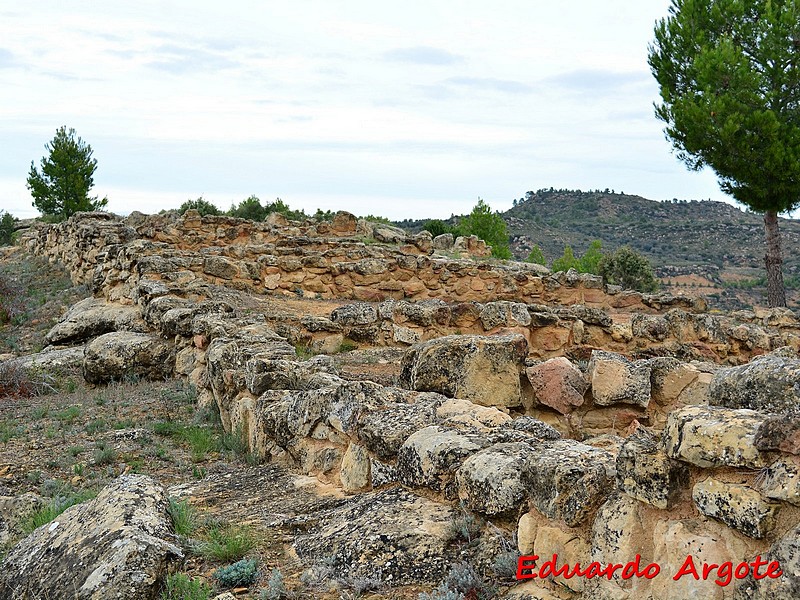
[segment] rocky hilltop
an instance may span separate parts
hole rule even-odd
[[[182,216],[79,214],[62,224],[34,227],[23,236],[19,250],[61,263],[92,295],[72,306],[46,335],[48,349],[39,354],[6,358],[5,367],[47,369],[52,362],[72,363],[94,387],[133,377],[145,380],[183,379],[197,389],[197,407],[218,410],[224,431],[238,439],[257,465],[164,486],[148,477],[125,475],[88,503],[77,505],[11,547],[0,568],[0,597],[45,597],[156,598],[170,569],[180,568],[192,547],[174,536],[167,495],[198,505],[220,503],[248,520],[292,532],[286,549],[305,570],[294,592],[301,597],[328,597],[324,582],[349,581],[351,597],[369,590],[373,598],[657,599],[714,598],[796,598],[800,583],[800,319],[789,309],[710,313],[704,300],[687,295],[645,295],[605,285],[597,276],[551,272],[531,264],[489,261],[479,239],[435,239],[337,214],[332,222],[253,222],[188,212]],[[542,571],[547,560],[579,573],[571,578]],[[257,588],[244,586],[233,597],[258,597]],[[519,555],[531,556],[529,569],[517,570]],[[2,517],[12,525],[20,518],[16,507]],[[20,496],[8,496],[4,506],[20,507]],[[264,598],[274,588],[263,576]]]

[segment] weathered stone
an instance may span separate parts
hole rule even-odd
[[[433,238],[432,243],[434,250],[442,250],[446,251],[451,249],[454,242],[454,238],[453,234],[449,233],[445,233],[437,236]]]
[[[707,516],[717,519],[729,526],[752,538],[761,539],[774,528],[775,516],[779,505],[764,500],[758,492],[749,486],[725,483],[710,477],[694,485],[692,496],[693,500],[699,511]]]
[[[665,450],[669,457],[682,460],[703,468],[725,466],[753,468],[758,469],[766,465],[763,455],[755,447],[753,438],[766,417],[754,411],[701,406],[688,406],[669,413],[664,434]]]
[[[497,327],[516,327],[520,326],[527,327],[531,322],[531,318],[526,305],[521,303],[505,301],[498,301],[494,302],[489,302],[484,305],[480,313],[480,320],[485,330],[491,330]]]
[[[486,446],[486,441],[479,436],[466,434],[434,425],[426,427],[414,433],[403,443],[398,452],[397,464],[399,480],[406,485],[418,487],[428,487],[436,491],[443,491],[447,497],[455,497],[456,490],[452,483],[453,475],[465,459]]]
[[[275,359],[256,356],[245,363],[245,378],[247,389],[255,396],[259,396],[268,390],[297,390],[324,387],[336,382],[337,371],[330,356],[316,356],[306,361],[299,362],[285,359]]]
[[[365,447],[382,459],[387,460],[393,460],[402,445],[411,434],[436,422],[436,408],[445,398],[431,394],[410,404],[390,403],[376,408],[361,415],[358,422],[358,438]]]
[[[373,237],[377,240],[381,242],[392,244],[404,243],[408,237],[408,235],[406,231],[400,228],[381,223],[375,223],[373,226]]]
[[[786,456],[777,460],[764,470],[760,486],[762,495],[771,499],[785,501],[800,507],[800,458],[793,456]]]
[[[536,365],[526,368],[526,374],[532,388],[534,400],[543,405],[548,406],[563,414],[568,414],[584,403],[584,395],[590,384],[580,370],[564,357],[557,357]]]
[[[756,448],[763,451],[776,450],[800,456],[800,412],[794,412],[770,416],[763,421],[756,434],[754,441]]]
[[[239,270],[235,263],[224,257],[218,256],[209,256],[204,260],[203,271],[205,274],[227,280],[233,279],[239,274]]]
[[[370,460],[368,455],[363,446],[355,444],[350,444],[347,449],[343,457],[340,474],[340,478],[343,489],[347,492],[356,492],[368,487],[371,483],[370,470]]]
[[[397,469],[395,465],[385,463],[375,459],[371,459],[370,464],[371,488],[378,488],[385,485],[397,483],[398,479]]]
[[[466,399],[485,406],[520,406],[520,373],[522,362],[527,353],[527,342],[521,334],[503,336],[447,336],[416,345],[409,349],[403,360],[400,381],[401,386],[411,389],[437,392],[453,397]]]
[[[602,406],[607,406],[620,403],[632,404],[638,406],[647,407],[649,403],[651,390],[650,377],[650,367],[647,361],[636,361],[632,362],[620,355],[609,352],[594,350],[587,369],[592,388],[592,394],[595,404]]]
[[[717,372],[709,388],[709,404],[731,408],[743,408],[771,412],[782,412],[800,409],[800,360],[773,353],[755,358],[748,364],[737,367],[721,369]]]
[[[17,545],[4,559],[0,568],[0,598],[73,598],[90,600],[154,598],[170,563],[182,556],[182,552],[173,542],[174,535],[168,511],[168,499],[164,489],[145,475],[125,475],[115,480],[101,491],[95,499],[68,509],[52,522],[39,528]]]
[[[571,527],[577,526],[585,521],[593,510],[604,501],[612,486],[612,482],[608,475],[609,471],[613,472],[613,458],[611,454],[572,440],[559,440],[543,443],[533,448],[527,459],[524,469],[525,483],[533,506],[544,515],[552,519],[562,519]]]
[[[335,309],[331,312],[330,319],[333,323],[348,327],[374,324],[378,319],[378,314],[374,305],[363,303],[345,304]]]
[[[6,546],[11,540],[22,537],[23,531],[23,523],[37,511],[42,508],[44,501],[42,497],[30,491],[19,496],[0,496],[0,547]]]
[[[525,432],[531,435],[534,439],[541,440],[556,440],[562,437],[560,432],[550,425],[542,421],[529,416],[522,416],[514,419],[502,427],[513,430]]]
[[[775,542],[763,558],[769,562],[777,561],[783,574],[778,577],[765,577],[757,581],[751,575],[740,585],[735,596],[735,600],[796,600],[800,595],[800,526],[796,526]],[[761,571],[762,576],[766,569],[762,566]]]
[[[84,355],[83,368],[84,379],[91,383],[100,383],[121,379],[127,375],[134,375],[153,380],[162,380],[172,375],[175,357],[173,350],[168,344],[159,338],[147,334],[127,332],[111,332],[98,337],[86,346]]]
[[[526,463],[526,459],[531,447],[524,443],[506,443],[493,445],[470,456],[456,471],[456,482],[458,486],[458,496],[467,508],[491,515],[517,510],[526,497],[526,489],[523,480],[522,470]]]
[[[139,311],[138,307],[117,305],[93,298],[88,298],[73,305],[61,319],[45,336],[47,343],[54,345],[61,345],[74,344],[113,331],[126,331],[143,332],[147,329]]]
[[[662,406],[670,406],[676,403],[684,390],[698,379],[700,372],[696,367],[679,361],[670,357],[658,357],[650,360],[652,400]]]
[[[342,329],[342,325],[339,323],[335,323],[329,319],[322,317],[308,315],[301,318],[301,325],[309,331],[312,332],[318,332],[322,331],[334,333],[339,333]]]
[[[420,341],[420,333],[409,328],[395,325],[393,325],[392,328],[393,335],[392,336],[393,341],[397,343],[402,343],[411,345]]]
[[[638,313],[631,316],[631,325],[632,333],[634,337],[647,339],[658,342],[665,340],[670,332],[670,327],[668,322],[661,316],[641,314]]]
[[[668,457],[661,448],[659,437],[643,428],[638,428],[636,432],[625,440],[616,458],[617,484],[618,488],[632,497],[661,509],[669,508],[684,486],[688,484],[688,470],[685,465]]]
[[[540,557],[539,563],[546,561],[557,555],[557,561],[559,565],[574,565],[579,563],[583,568],[591,562],[589,544],[573,531],[565,531],[560,528],[546,525],[538,528],[535,537],[533,552]],[[552,580],[558,584],[562,585],[575,592],[583,592],[587,580],[583,577],[557,577]]]

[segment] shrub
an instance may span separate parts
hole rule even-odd
[[[288,592],[285,587],[283,575],[279,569],[273,568],[272,572],[265,588],[260,591],[259,600],[282,600],[288,597]]]
[[[242,559],[228,566],[219,568],[214,572],[213,576],[222,588],[228,588],[250,586],[256,579],[258,574],[257,559]]]
[[[599,262],[603,259],[604,255],[601,250],[602,244],[600,240],[593,240],[585,254],[579,259],[577,268],[579,272],[592,274],[596,275],[599,274]]]
[[[475,539],[480,536],[484,525],[483,521],[469,512],[463,511],[461,515],[457,516],[453,516],[449,525],[448,538],[452,541],[458,542],[462,541],[470,543]]]
[[[184,214],[188,210],[193,209],[198,211],[201,216],[212,215],[221,215],[222,213],[215,205],[207,201],[202,196],[195,200],[188,200],[181,205],[178,210],[180,214]]]
[[[13,397],[22,398],[55,393],[55,379],[52,375],[36,369],[27,369],[12,361],[6,361],[0,364],[0,397]]]
[[[257,196],[253,195],[240,202],[236,207],[231,207],[227,214],[233,217],[260,222],[264,220],[268,214],[267,210],[261,203]]]
[[[551,268],[553,272],[566,272],[571,269],[577,269],[579,265],[579,260],[575,257],[571,246],[565,246],[563,255],[559,258],[554,260]]]
[[[538,245],[535,245],[525,260],[525,262],[538,264],[542,265],[546,265],[546,260],[543,253],[541,249]]]
[[[64,496],[60,496],[53,498],[39,510],[34,513],[22,523],[22,528],[25,534],[30,533],[39,527],[52,521],[68,508],[94,498],[98,492],[91,490],[81,490]]]
[[[627,289],[631,289],[641,292],[652,292],[658,288],[658,282],[649,263],[645,257],[637,253],[628,246],[624,246],[616,251],[613,255],[607,255],[600,261],[598,271],[607,283],[621,286]]]
[[[161,600],[208,600],[211,596],[212,592],[211,588],[199,579],[194,579],[182,573],[175,573],[167,576],[164,589],[161,594]]]

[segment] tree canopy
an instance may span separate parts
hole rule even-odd
[[[495,212],[480,198],[470,214],[461,221],[459,229],[466,235],[475,235],[483,240],[492,247],[492,255],[497,258],[511,259],[511,252],[509,246],[509,238],[506,224],[500,215]]]
[[[49,155],[42,158],[40,163],[41,173],[32,160],[27,182],[27,186],[34,200],[32,205],[45,216],[55,220],[62,220],[79,211],[93,211],[107,206],[107,198],[99,199],[88,195],[93,185],[93,176],[98,163],[92,156],[92,148],[79,137],[74,129],[63,126],[57,130],[54,139],[44,146]]]
[[[649,50],[649,65],[660,87],[661,103],[656,105],[656,116],[667,124],[665,132],[682,162],[695,171],[709,165],[717,174],[721,189],[751,209],[765,214],[768,286],[771,305],[785,305],[781,269],[780,239],[776,214],[797,208],[800,203],[800,0],[672,0],[668,17],[657,22],[654,41]]]

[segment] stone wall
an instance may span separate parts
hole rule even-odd
[[[693,299],[640,295],[605,289],[597,279],[573,274],[550,275],[515,266],[428,256],[425,236],[396,245],[364,244],[351,236],[359,225],[346,217],[313,231],[288,224],[254,224],[222,218],[130,216],[125,222],[106,215],[78,215],[65,224],[35,229],[24,236],[28,249],[66,264],[77,281],[91,284],[98,297],[74,308],[47,337],[53,346],[88,342],[82,359],[85,379],[99,383],[131,371],[157,379],[171,373],[188,377],[199,389],[202,402],[216,402],[226,429],[243,437],[252,453],[337,486],[350,495],[396,485],[442,503],[457,504],[515,533],[520,553],[539,556],[538,566],[557,554],[558,565],[621,565],[610,577],[552,577],[521,584],[518,597],[553,598],[663,599],[796,598],[800,582],[800,367],[797,320],[791,311],[755,311],[724,315],[708,313]],[[294,347],[301,342],[321,350],[347,338],[362,344],[408,346],[396,386],[344,379],[326,355],[300,361]],[[375,300],[339,305],[326,317],[303,315],[297,321],[271,322],[262,314],[245,314],[224,297],[231,290],[296,293],[300,295]],[[763,576],[771,561],[780,561],[781,577],[734,576],[740,562],[757,562]],[[624,565],[638,557],[642,567],[654,563],[662,573],[653,577],[624,577]],[[704,563],[716,565],[707,578],[673,577],[690,562],[702,576]]]

